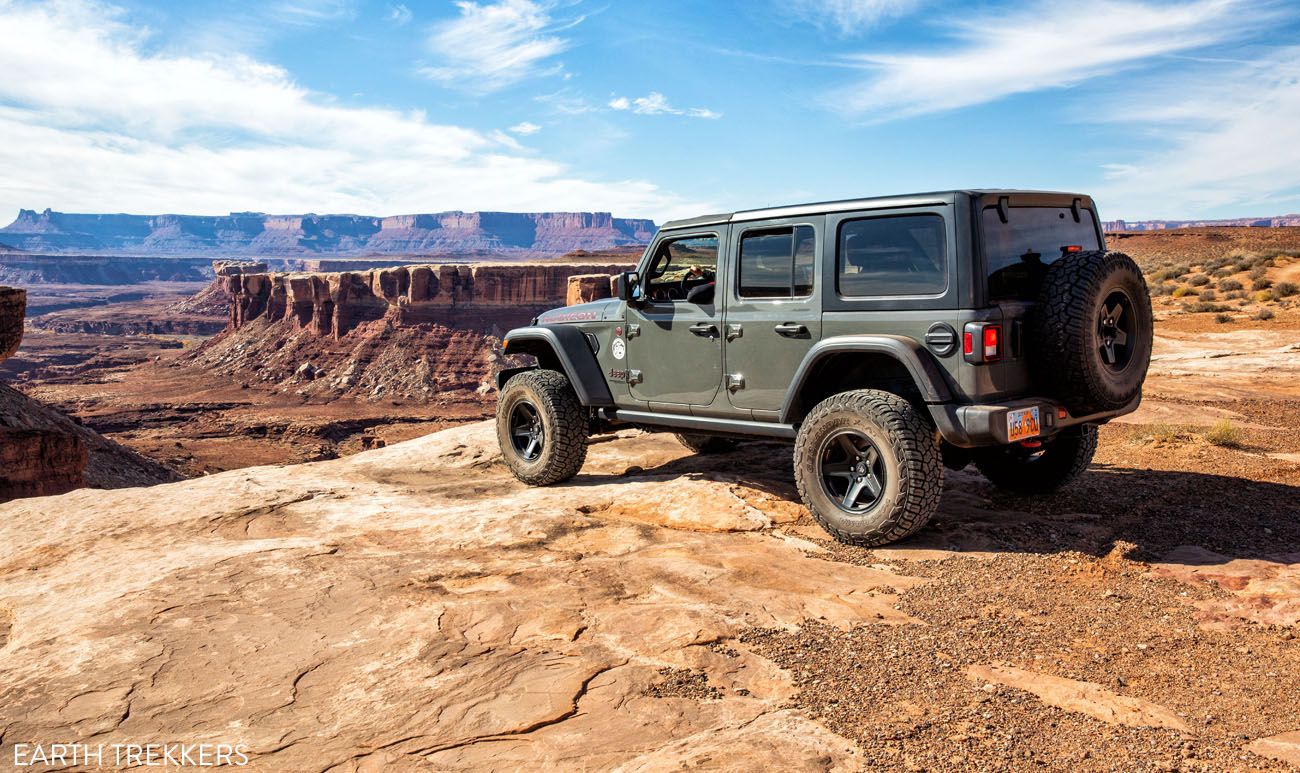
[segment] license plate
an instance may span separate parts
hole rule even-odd
[[[1039,407],[1033,407],[1010,411],[1007,416],[1008,437],[1011,442],[1017,441],[1038,436],[1041,430]]]

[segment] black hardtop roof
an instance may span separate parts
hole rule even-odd
[[[955,189],[951,190],[817,202],[704,215],[665,222],[659,230],[675,229],[732,222],[737,222],[858,209],[874,209],[925,205],[930,204],[951,204],[959,196],[979,197],[1000,195],[1015,196],[1047,196],[1067,198],[1080,198],[1091,203],[1091,198],[1085,195],[1071,192],[1022,189]]]

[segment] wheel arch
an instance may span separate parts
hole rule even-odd
[[[881,335],[837,336],[823,340],[811,348],[797,369],[781,410],[780,422],[793,424],[800,421],[819,402],[832,394],[853,389],[871,388],[894,392],[914,402],[927,404],[951,402],[952,393],[944,373],[929,353],[913,340],[899,336]]]
[[[612,407],[614,400],[597,361],[581,331],[575,327],[561,326],[535,326],[512,330],[503,338],[503,353],[509,355],[531,355],[537,360],[537,365],[505,369],[497,374],[497,385],[500,391],[513,376],[539,367],[562,372],[568,377],[582,405],[589,407]]]

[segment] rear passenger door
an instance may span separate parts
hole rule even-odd
[[[788,219],[734,225],[726,291],[728,295],[725,319],[724,367],[731,406],[754,411],[754,417],[775,419],[797,367],[821,331],[820,304],[817,295],[823,245],[824,216],[812,218]]]

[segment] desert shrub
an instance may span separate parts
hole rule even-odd
[[[1228,419],[1222,419],[1206,430],[1203,436],[1206,441],[1216,446],[1235,448],[1242,444],[1242,431],[1231,423]]]
[[[1222,279],[1233,275],[1237,273],[1234,267],[1226,267],[1212,270],[1210,273],[1211,278]]]
[[[1193,440],[1193,435],[1185,428],[1167,422],[1137,427],[1133,432],[1130,439],[1135,443],[1144,444],[1166,445]]]
[[[1201,301],[1193,303],[1184,304],[1184,310],[1193,313],[1219,312],[1228,311],[1229,307],[1219,304]]]
[[[1213,301],[1217,299],[1217,296],[1214,290],[1210,289],[1206,289],[1199,293],[1199,298],[1204,301]]]
[[[1252,269],[1249,274],[1249,278],[1253,280],[1258,280],[1264,278],[1267,270],[1266,267],[1259,266]]]
[[[1187,281],[1194,287],[1199,287],[1208,285],[1211,282],[1210,277],[1203,274],[1196,274]]]
[[[1178,286],[1172,290],[1171,295],[1176,298],[1181,298],[1190,295],[1196,295],[1195,291],[1185,286]]]
[[[1242,299],[1246,297],[1246,293],[1242,290],[1236,290],[1231,292],[1226,293],[1224,297],[1225,300],[1238,300]]]
[[[1256,302],[1267,302],[1275,300],[1274,294],[1269,290],[1260,290],[1262,291],[1255,292],[1252,297]]]
[[[1252,284],[1252,290],[1257,291],[1266,290],[1272,287],[1272,281],[1266,278],[1261,278],[1253,280]]]
[[[1289,282],[1278,282],[1273,288],[1273,293],[1278,297],[1288,297],[1300,293],[1300,288],[1295,283]]]
[[[1227,292],[1242,290],[1244,286],[1240,281],[1228,279],[1224,279],[1219,282],[1217,286],[1220,291]]]
[[[1255,316],[1255,320],[1265,321],[1273,319],[1276,315],[1273,309],[1261,308]]]
[[[1168,296],[1172,294],[1176,286],[1176,285],[1164,281],[1163,283],[1157,284],[1151,287],[1151,294],[1154,296]]]
[[[1215,321],[1220,324],[1225,324],[1230,322],[1234,319],[1232,316],[1226,313],[1220,313],[1215,316]]]

